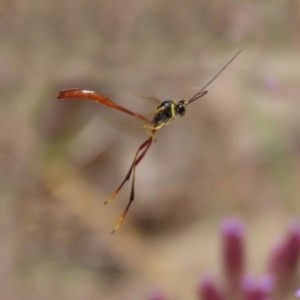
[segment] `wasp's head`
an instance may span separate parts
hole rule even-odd
[[[188,104],[188,102],[184,100],[180,100],[177,104],[175,108],[176,113],[177,115],[184,116],[184,115],[186,111],[186,107]]]

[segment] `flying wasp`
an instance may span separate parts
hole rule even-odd
[[[134,199],[135,195],[134,189],[135,185],[136,168],[145,156],[155,138],[156,132],[178,117],[181,117],[185,115],[188,105],[202,97],[208,93],[205,89],[220,75],[235,58],[239,55],[241,51],[238,51],[227,63],[204,87],[188,100],[179,100],[181,101],[170,100],[162,101],[157,107],[152,119],[150,119],[138,113],[133,112],[119,105],[107,98],[93,91],[78,88],[74,88],[63,90],[58,93],[57,98],[65,100],[70,99],[81,99],[93,101],[120,111],[143,121],[144,123],[143,127],[149,136],[147,140],[140,145],[136,152],[132,163],[124,179],[108,200],[104,204],[111,202],[118,194],[124,185],[130,178],[132,175],[131,189],[129,201],[116,226],[112,233],[119,229],[123,222]]]

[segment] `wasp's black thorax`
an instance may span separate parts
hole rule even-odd
[[[170,100],[166,100],[168,101],[163,101],[161,104],[157,106],[157,112],[154,116],[152,120],[152,124],[155,126],[158,126],[169,121],[172,117],[173,113],[171,112],[173,111],[172,106],[174,106],[174,102]]]
[[[182,116],[185,114],[187,102],[183,100],[181,100],[177,103],[173,101],[169,100],[165,100],[161,104],[157,106],[157,112],[154,116],[151,123],[155,126],[160,126],[167,123],[172,120],[178,116]]]

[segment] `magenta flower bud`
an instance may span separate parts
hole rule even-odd
[[[199,299],[206,300],[224,300],[225,298],[221,291],[220,290],[217,286],[212,276],[207,275],[203,277],[198,286],[198,291]]]
[[[281,294],[288,290],[290,286],[295,278],[295,274],[300,253],[300,227],[299,223],[293,223],[290,227],[286,237],[284,239],[274,246],[269,258],[268,268],[269,272],[273,275],[276,285],[276,292]]]
[[[226,283],[227,288],[228,286],[228,291],[227,291],[229,295],[235,295],[239,292],[242,275],[244,271],[245,265],[244,235],[244,228],[243,224],[239,221],[234,219],[227,219],[223,222],[221,230],[222,234],[223,250],[223,258],[224,272]]]
[[[242,283],[243,299],[248,300],[264,300],[268,299],[268,293],[264,290],[264,286],[258,281],[253,278],[254,277],[247,275],[249,276],[245,276]]]
[[[270,295],[274,289],[275,281],[272,275],[268,274],[264,274],[258,281],[258,285],[261,290],[267,295]]]
[[[299,258],[300,250],[300,224],[295,222],[290,225],[288,235],[285,241],[286,252],[285,263],[285,267],[288,272],[293,273],[295,272]]]
[[[296,297],[300,298],[300,289],[298,289],[295,294]]]

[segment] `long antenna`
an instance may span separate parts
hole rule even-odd
[[[209,82],[198,92],[188,101],[188,105],[189,104],[194,101],[205,95],[207,92],[208,91],[204,91],[218,76],[222,73],[235,58],[240,54],[242,50],[239,50],[226,64]]]

